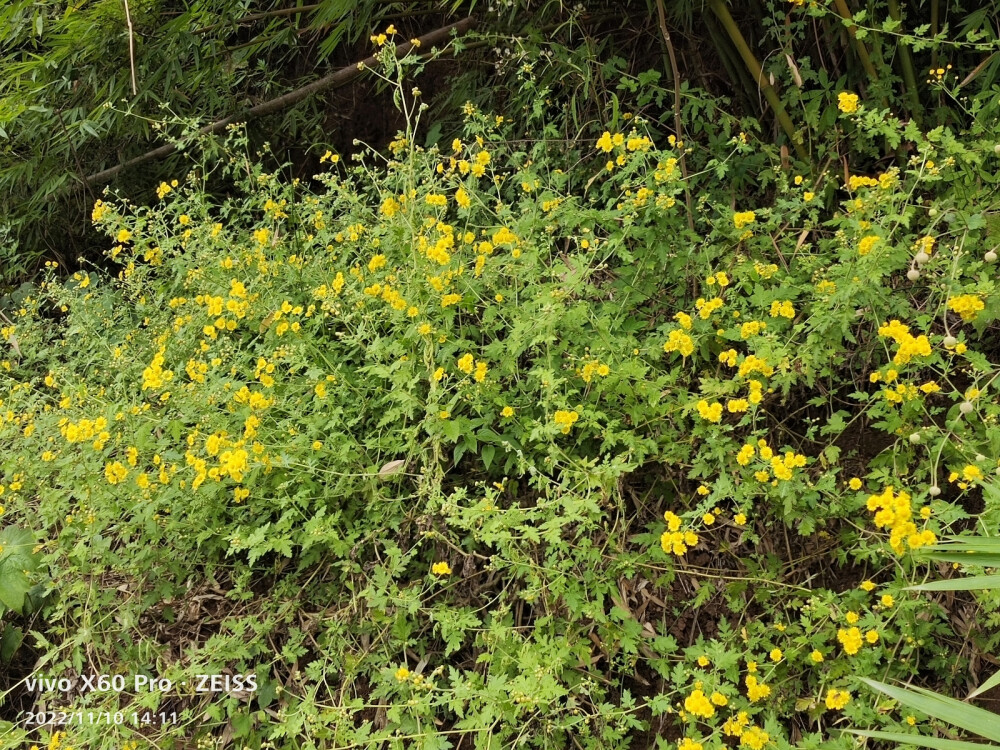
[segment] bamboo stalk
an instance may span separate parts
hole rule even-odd
[[[344,85],[358,77],[364,69],[378,67],[378,58],[373,55],[353,65],[338,70],[305,86],[207,125],[198,130],[196,135],[204,135],[221,132],[230,124],[247,121],[283,110],[315,94]],[[86,182],[92,185],[107,182],[125,169],[168,156],[178,150],[176,145],[171,143],[149,151],[132,159],[87,177]],[[470,16],[455,23],[435,30],[419,38],[420,46],[430,46],[448,39],[453,32],[460,34],[474,27],[476,20]],[[409,42],[398,46],[396,50],[397,56],[405,56],[414,47]]]
[[[673,109],[675,133],[677,141],[683,141],[683,130],[681,116],[680,74],[674,49],[666,22],[666,15],[663,0],[656,0],[660,30],[667,50],[672,78],[674,98]],[[685,185],[684,189],[689,229],[694,232],[693,204],[688,181],[689,176],[683,144],[679,147],[680,155],[680,166]]]
[[[709,0],[709,5],[722,24],[738,51],[744,63],[775,113],[778,122],[791,142],[799,158],[807,162],[809,158],[802,144],[795,139],[795,128],[777,92],[764,74],[761,66],[753,54],[723,0]]]
[[[853,15],[846,3],[846,0],[834,0],[834,4],[838,13],[847,23],[846,25],[857,55],[860,60],[863,67],[868,75],[873,81],[877,81],[878,77],[865,43],[857,38],[857,28],[853,21]]]
[[[911,118],[919,122],[920,118],[920,104],[918,95],[916,78],[912,58],[909,47],[900,41],[897,45],[903,77],[906,90],[906,96],[909,101]],[[890,18],[895,21],[902,23],[902,16],[898,0],[887,0],[887,5]]]

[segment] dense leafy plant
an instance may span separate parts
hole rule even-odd
[[[159,184],[151,206],[105,196],[93,206],[92,221],[114,241],[104,262],[61,279],[51,270],[0,330],[10,349],[0,363],[3,517],[36,534],[41,565],[25,582],[44,585],[46,624],[27,639],[44,674],[143,674],[171,679],[171,692],[49,692],[47,703],[85,711],[177,713],[176,724],[70,725],[64,738],[14,721],[0,727],[9,739],[101,748],[152,738],[160,746],[233,741],[249,747],[623,748],[642,741],[657,747],[852,747],[846,727],[929,734],[924,716],[860,692],[857,676],[951,687],[965,666],[945,606],[909,589],[930,574],[922,551],[947,532],[995,530],[1000,509],[992,477],[1000,465],[996,348],[994,134],[923,128],[850,90],[830,91],[820,105],[834,145],[861,155],[899,146],[905,157],[878,170],[792,170],[727,117],[702,145],[662,134],[626,107],[569,150],[523,136],[525,126],[548,136],[545,84],[522,66],[523,85],[539,104],[518,120],[466,105],[462,136],[443,146],[420,146],[421,97],[389,30],[373,38],[407,126],[385,152],[326,153],[315,187],[264,167],[242,131],[234,128],[222,157]],[[206,695],[193,691],[198,673],[254,674],[259,688]],[[215,201],[204,189],[210,179],[229,185],[229,197]],[[733,181],[753,175],[758,189],[736,194]],[[986,592],[978,602],[987,615],[998,607]]]

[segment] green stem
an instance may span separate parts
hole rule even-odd
[[[745,65],[774,111],[780,125],[791,142],[799,158],[804,161],[809,161],[809,157],[801,143],[795,139],[795,128],[777,92],[763,72],[760,64],[754,56],[723,0],[709,0],[709,5],[722,24],[739,53]]]

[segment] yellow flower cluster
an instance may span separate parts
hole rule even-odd
[[[874,522],[878,528],[890,528],[890,545],[897,554],[902,554],[904,540],[912,550],[937,542],[936,535],[928,529],[918,531],[912,519],[911,495],[902,490],[897,496],[890,484],[881,494],[868,496],[867,509],[875,513]]]
[[[142,390],[157,389],[163,386],[173,378],[173,372],[168,369],[164,369],[165,353],[162,347],[155,355],[149,366],[144,369],[143,373]]]
[[[745,321],[740,328],[740,335],[742,339],[746,340],[763,332],[766,328],[767,324],[763,321]]]
[[[690,335],[679,329],[674,329],[668,336],[668,340],[664,343],[663,348],[665,353],[677,352],[681,353],[683,358],[692,354],[694,349],[694,342]]]
[[[794,307],[791,301],[787,300],[783,301],[776,301],[772,302],[770,310],[770,317],[784,317],[788,319],[793,319],[795,316],[795,312]]]
[[[978,313],[984,309],[984,302],[976,295],[966,294],[948,299],[947,308],[959,314],[965,322],[971,322],[977,317]]]
[[[744,360],[740,365],[738,369],[738,374],[742,377],[746,377],[754,372],[758,372],[767,377],[773,374],[773,367],[768,364],[766,360],[752,354],[746,356]]]
[[[441,561],[433,564],[431,569],[432,575],[441,576],[452,574],[452,570],[449,564],[445,561]]]
[[[733,216],[733,222],[736,229],[741,229],[746,226],[755,222],[756,220],[756,215],[754,211],[745,211],[743,212],[736,212]]]
[[[858,251],[859,255],[864,256],[870,253],[878,242],[880,238],[875,235],[868,235],[861,239],[858,246]]]
[[[838,108],[842,113],[850,114],[857,111],[859,104],[859,98],[857,94],[845,91],[838,94]]]
[[[736,715],[730,716],[722,726],[722,730],[725,735],[735,737],[740,737],[744,732],[749,723],[749,717],[747,711],[739,711]]]
[[[476,382],[484,382],[488,369],[487,365],[483,360],[475,361],[472,355],[467,353],[457,360],[457,366],[459,370],[467,374],[472,374]]]
[[[570,431],[573,425],[579,418],[579,414],[574,410],[570,411],[564,410],[557,410],[554,415],[554,422],[559,426],[564,434],[568,434]]]
[[[770,695],[771,691],[770,687],[766,684],[758,681],[757,677],[752,674],[748,674],[745,679],[745,684],[748,691],[748,697],[751,702],[757,702],[766,698]]]
[[[599,363],[599,360],[593,360],[586,363],[581,370],[581,377],[585,382],[590,383],[595,375],[602,377],[606,377],[610,372],[610,367],[606,364]]]
[[[710,700],[701,689],[696,689],[690,695],[685,698],[684,705],[685,711],[702,718],[708,718],[713,717],[716,711],[715,707]]]
[[[124,465],[117,461],[106,464],[104,473],[108,483],[114,485],[122,482],[128,477],[128,470]]]
[[[903,324],[899,320],[893,319],[887,324],[880,326],[878,330],[879,336],[892,338],[899,347],[893,359],[894,364],[905,364],[911,361],[915,356],[930,356],[931,352],[930,342],[925,335],[915,337],[910,334],[909,327]]]
[[[702,298],[696,299],[696,308],[699,313],[699,317],[704,320],[709,319],[713,312],[723,306],[723,299],[716,297],[707,301]]]
[[[681,523],[680,517],[670,511],[666,511],[664,517],[667,524],[667,530],[661,536],[661,547],[666,554],[684,555],[688,549],[697,545],[699,540],[697,534],[689,530],[684,532],[680,531]]]
[[[723,408],[721,403],[717,402],[709,403],[704,399],[697,402],[697,409],[701,418],[710,422],[717,423],[721,420]]]
[[[862,635],[860,629],[856,627],[852,627],[848,629],[838,629],[837,639],[841,644],[845,652],[849,655],[857,654],[863,645]]]
[[[61,435],[70,443],[80,442],[93,439],[102,445],[111,437],[106,430],[108,423],[106,418],[100,417],[95,420],[83,419],[75,423],[63,418],[59,423]],[[99,449],[95,443],[95,449]]]
[[[740,745],[751,750],[761,750],[770,740],[768,733],[756,726],[751,726],[743,732],[740,738]]]

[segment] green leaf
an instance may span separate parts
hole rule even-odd
[[[1000,684],[1000,670],[996,671],[990,678],[983,683],[975,690],[969,694],[968,698],[970,699],[988,691]]]
[[[939,738],[928,736],[901,733],[863,730],[844,730],[848,733],[877,739],[881,739],[903,745],[912,745],[932,748],[936,750],[1000,750],[1000,746]]]
[[[21,644],[23,640],[23,632],[20,628],[10,625],[5,627],[0,638],[0,663],[9,663],[14,654]]]
[[[22,610],[25,596],[31,587],[27,573],[36,570],[38,563],[38,556],[32,551],[36,542],[33,534],[29,531],[8,525],[0,534],[0,603],[19,614]]]
[[[859,678],[867,685],[894,698],[902,704],[941,720],[994,741],[1000,741],[1000,717],[996,714],[922,688],[907,688],[890,685],[866,678]]]
[[[1000,588],[1000,575],[983,575],[944,580],[904,588],[908,591],[948,591],[971,590],[990,590]]]

